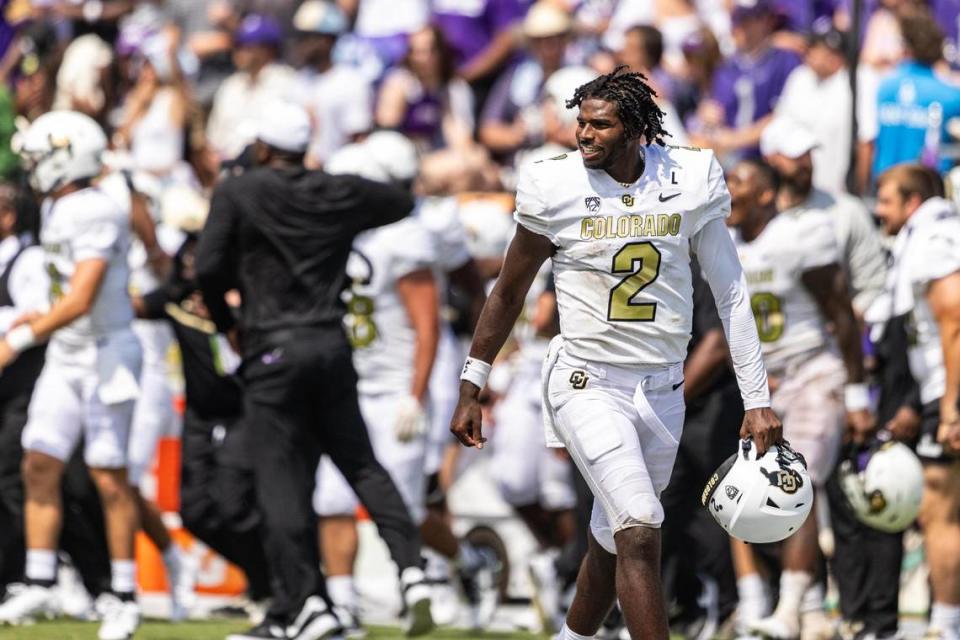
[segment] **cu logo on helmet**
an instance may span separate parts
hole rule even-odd
[[[795,494],[802,485],[802,480],[794,470],[790,469],[784,469],[776,472],[776,479],[773,484],[788,494]]]

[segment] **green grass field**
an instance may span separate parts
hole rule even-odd
[[[140,627],[134,640],[222,640],[229,633],[245,629],[245,624],[218,622],[195,622],[176,624],[161,622],[147,622]],[[98,623],[81,623],[69,621],[52,621],[30,626],[18,627],[0,627],[0,640],[96,640]],[[488,640],[543,640],[547,637],[525,633],[478,633],[466,631],[446,630],[439,630],[427,637],[430,640],[465,640],[469,638],[482,638]],[[383,640],[404,638],[399,630],[386,627],[373,627],[368,638],[372,640]]]

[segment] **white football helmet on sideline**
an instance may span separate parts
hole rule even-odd
[[[45,195],[76,180],[94,177],[100,173],[103,165],[102,156],[107,147],[107,139],[100,125],[90,117],[78,112],[61,110],[47,113],[39,117],[24,131],[16,135],[12,148],[21,156],[25,168],[29,171],[31,187]]]
[[[388,175],[391,182],[403,183],[412,181],[417,175],[419,171],[419,154],[415,145],[409,138],[395,131],[381,130],[371,134],[361,143],[382,171]]]
[[[854,513],[859,520],[870,527],[890,533],[902,532],[913,523],[919,512],[924,486],[922,465],[913,451],[901,442],[884,442],[878,449],[865,453],[863,458],[844,460],[840,466],[840,485]]]
[[[701,502],[716,520],[730,535],[750,543],[768,543],[785,539],[797,531],[807,518],[813,505],[814,489],[802,456],[791,449],[786,441],[771,446],[759,460],[752,439],[741,440],[737,451],[717,469],[706,485],[701,496]]]

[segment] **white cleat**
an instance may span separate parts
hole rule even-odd
[[[307,599],[295,620],[286,630],[286,637],[292,640],[326,640],[341,636],[343,629],[341,622],[335,613],[328,607],[326,602],[319,596],[312,596]]]
[[[402,572],[400,580],[404,603],[407,613],[404,629],[405,633],[408,637],[415,637],[427,634],[435,628],[431,610],[431,586],[426,580],[424,572],[416,567],[409,567]]]
[[[36,585],[12,585],[9,589],[10,596],[0,606],[0,625],[14,625],[31,624],[40,619],[50,619],[59,614],[60,607],[56,594],[53,589]]]
[[[55,588],[60,606],[60,610],[63,615],[83,621],[93,621],[97,619],[93,599],[87,591],[74,567],[65,562],[61,562],[58,571],[57,584]]]
[[[799,616],[794,617],[792,616],[778,615],[775,613],[769,617],[756,621],[749,625],[751,631],[755,634],[771,640],[798,640],[800,636],[800,623]]]
[[[139,626],[141,618],[140,609],[138,603],[134,601],[123,601],[112,594],[105,594],[98,598],[97,607],[102,616],[102,620],[98,635],[99,640],[130,640]]]
[[[171,621],[181,621],[187,619],[198,600],[195,591],[199,569],[199,564],[193,556],[174,545],[174,551],[169,560],[165,559],[168,580],[171,598]]]

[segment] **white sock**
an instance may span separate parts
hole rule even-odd
[[[111,589],[114,593],[121,594],[135,593],[136,589],[136,565],[134,560],[111,560]]]
[[[769,599],[764,581],[759,574],[753,573],[742,577],[737,580],[737,587],[740,604],[740,617],[746,620],[755,620],[760,619],[767,615],[770,609]]]
[[[780,582],[780,593],[775,615],[782,617],[794,618],[799,616],[802,601],[813,580],[813,575],[807,572],[786,570],[781,573]]]
[[[587,636],[578,634],[569,629],[569,628],[565,623],[557,636],[556,640],[592,640],[595,636]]]
[[[809,587],[805,592],[801,602],[800,609],[801,613],[822,612],[825,596],[825,591],[822,583],[816,582]]]
[[[960,605],[953,605],[937,602],[933,602],[931,609],[930,626],[938,629],[946,633],[948,637],[957,637],[960,633]]]
[[[355,588],[353,575],[341,575],[339,576],[331,576],[326,579],[326,583],[328,594],[335,605],[351,611],[357,610],[357,594]]]
[[[33,581],[56,581],[57,559],[56,551],[43,549],[27,549],[26,556],[25,574],[27,579]]]

